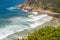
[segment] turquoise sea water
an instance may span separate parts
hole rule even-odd
[[[21,4],[25,2],[25,0],[0,0],[0,27],[5,26],[5,25],[10,23],[10,21],[6,19],[8,19],[9,18],[21,16],[26,16],[26,15],[22,10],[18,10],[14,8],[15,6]]]
[[[0,0],[0,39],[1,39],[12,33],[17,32],[18,30],[22,30],[27,27],[25,26],[26,24],[24,21],[28,14],[20,9],[21,10],[16,9],[15,6],[19,5],[25,2],[25,0]]]

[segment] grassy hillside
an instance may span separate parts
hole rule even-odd
[[[51,26],[45,26],[47,27],[43,27],[37,30],[36,30],[32,33],[27,36],[27,38],[23,38],[22,40],[60,40],[60,26],[55,27]]]

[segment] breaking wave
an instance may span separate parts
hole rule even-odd
[[[51,20],[53,17],[43,14],[42,15],[36,16],[32,15],[34,16],[30,16],[29,14],[29,16],[25,18],[26,17],[15,17],[7,19],[7,20],[11,21],[11,23],[7,25],[6,24],[4,28],[0,28],[0,39],[2,39],[6,37],[7,37],[7,36],[19,31],[23,31],[24,29],[28,29],[27,30],[31,28],[32,30],[32,28],[36,28],[36,27],[45,23]],[[9,9],[13,9],[15,8],[11,8]]]
[[[14,9],[18,9],[15,7],[11,7],[7,8],[7,10],[12,11],[17,11]]]

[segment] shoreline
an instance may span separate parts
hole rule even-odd
[[[39,10],[40,13],[38,13],[39,16],[41,12],[42,13],[44,14],[48,13],[51,14],[49,13],[53,13],[52,12],[41,10]],[[33,12],[37,12],[39,11],[37,10],[32,10],[32,13]],[[46,24],[44,23],[42,24],[40,25],[42,25]],[[27,10],[29,11],[31,11],[31,10]],[[21,8],[23,9],[25,8]],[[37,26],[36,28],[38,28]],[[18,7],[18,9],[19,9],[19,8]],[[26,10],[28,9],[25,9]],[[48,20],[48,22],[49,22],[49,21]],[[48,24],[48,23],[47,22],[47,24]],[[20,32],[20,31],[19,30],[19,32]]]
[[[30,32],[36,30],[37,30],[42,27],[45,26],[50,25],[50,23],[53,27],[54,25],[57,26],[57,22],[56,25],[54,24],[53,26],[49,20],[48,22],[44,23],[45,24],[40,25],[37,27],[33,29],[32,28]],[[17,36],[17,34],[19,34],[22,35],[20,33],[22,32],[21,31],[14,33],[10,35],[6,37],[8,38],[10,36],[10,37],[13,36],[13,38],[17,38],[21,39],[22,37],[26,37],[26,35],[21,37],[21,36]],[[23,29],[23,31],[24,31],[24,30]],[[15,34],[15,35],[14,36],[14,34]]]
[[[28,6],[30,5],[25,4],[20,4],[22,5],[15,6],[17,7],[15,8],[22,9],[32,12],[37,12],[36,14],[33,13],[33,14],[39,16],[37,15],[46,14],[49,16],[51,16],[58,19],[59,23],[60,21],[60,13],[56,13],[49,10],[44,10],[40,8],[41,9],[33,9],[35,8]]]
[[[36,26],[35,28],[31,28],[33,29],[37,28]],[[10,35],[11,35],[11,34],[7,35],[6,37]],[[40,24],[43,25],[45,23]],[[20,31],[21,30],[17,31],[20,32]],[[33,27],[32,25],[31,27]],[[18,32],[14,32],[16,33]],[[49,19],[49,21],[50,21],[50,20]],[[47,22],[48,22],[48,21],[47,20]],[[38,24],[38,26],[39,26],[39,25]],[[4,38],[5,38],[5,37],[4,36]],[[13,33],[14,34],[13,32],[12,35]]]
[[[50,16],[57,17],[55,18],[60,18],[60,13],[56,13],[49,10],[44,10],[40,8],[38,9],[33,9],[35,8],[28,6],[30,5],[24,4],[22,4],[15,7],[18,9],[23,9],[28,11],[37,12],[38,12],[38,15],[40,13],[49,15]]]
[[[37,27],[32,29],[34,30],[38,30],[36,29],[40,28],[41,25],[41,27],[46,24],[45,23],[46,23],[47,26],[48,22],[51,22],[49,21],[47,22],[46,22],[40,25]],[[20,33],[20,31],[18,31],[17,33],[16,31],[16,35],[18,32]],[[15,36],[18,38],[20,37]],[[12,34],[14,35],[14,33]],[[12,37],[14,38],[14,36]],[[8,34],[8,36],[9,36],[9,35]],[[23,37],[24,37],[24,36],[23,35]]]

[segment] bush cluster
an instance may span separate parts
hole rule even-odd
[[[47,27],[43,27],[37,30],[36,30],[32,33],[27,36],[27,38],[23,38],[22,40],[60,40],[60,26],[55,27],[51,26],[45,26]]]
[[[50,10],[57,13],[60,13],[60,8],[51,8]]]

